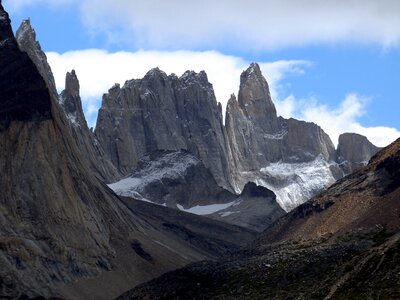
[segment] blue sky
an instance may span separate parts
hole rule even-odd
[[[88,121],[93,127],[102,96],[115,82],[123,84],[125,80],[142,77],[150,68],[159,67],[168,73],[182,74],[186,69],[205,70],[216,91],[217,100],[225,104],[231,93],[237,93],[240,73],[252,61],[259,62],[264,74],[269,82],[278,113],[285,117],[294,117],[317,123],[330,135],[335,144],[340,132],[351,131],[363,134],[376,144],[383,146],[400,136],[400,103],[397,90],[400,84],[400,1],[393,0],[371,1],[343,0],[329,1],[307,0],[257,1],[202,0],[194,2],[179,0],[150,0],[146,1],[128,0],[3,0],[4,7],[9,11],[15,31],[23,19],[29,17],[42,47],[46,52],[55,76],[58,89],[63,89],[65,72],[75,69],[80,80],[82,100]]]

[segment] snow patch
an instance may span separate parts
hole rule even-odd
[[[328,187],[335,182],[335,180],[330,169],[331,164],[324,160],[321,154],[314,161],[303,163],[286,163],[280,162],[276,163],[272,163],[259,171],[267,177],[255,179],[255,183],[263,186],[271,190],[276,194],[278,203],[285,211],[289,211],[308,200],[323,189]],[[264,178],[274,178],[272,180],[267,180]]]
[[[121,180],[115,183],[107,185],[115,192],[115,193],[121,196],[130,197],[134,197],[140,194],[136,191],[136,190],[138,186],[143,182],[140,178],[133,178],[129,177]]]
[[[218,214],[222,217],[226,217],[233,214],[238,213],[238,211],[233,212],[229,211],[227,212],[222,212]]]
[[[289,132],[284,130],[275,134],[264,134],[264,138],[274,140],[280,140],[284,138],[284,136]]]
[[[134,173],[131,177],[126,178],[114,183],[108,185],[115,193],[121,196],[132,197],[136,198],[139,193],[139,196],[146,186],[154,182],[160,181],[165,178],[174,179],[182,177],[188,168],[199,163],[199,160],[193,156],[189,155],[182,157],[181,155],[178,160],[178,155],[175,151],[171,153],[167,154],[160,159],[154,161],[150,161],[146,167],[138,172]]]
[[[235,204],[236,200],[231,202],[222,204],[214,204],[202,206],[199,206],[199,205],[186,209],[181,205],[178,204],[177,206],[179,210],[198,215],[206,215],[215,213],[219,211],[227,208]]]
[[[74,112],[66,112],[64,108],[65,103],[65,99],[61,93],[58,98],[58,102],[62,109],[67,119],[73,126],[78,127],[80,126],[77,115],[76,111]]]

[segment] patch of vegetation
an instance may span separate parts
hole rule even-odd
[[[388,230],[384,227],[374,235],[372,239],[376,247],[386,242],[393,234],[393,233],[386,231]]]

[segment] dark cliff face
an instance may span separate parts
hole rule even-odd
[[[58,97],[54,78],[50,67],[47,61],[47,58],[44,52],[43,52],[39,43],[36,39],[36,33],[31,24],[29,19],[23,21],[16,33],[16,38],[20,51],[27,53],[30,58],[37,68],[40,74],[45,81],[49,90],[53,97]]]
[[[10,123],[15,120],[23,121],[38,120],[44,120],[50,118],[51,108],[50,96],[45,82],[38,72],[32,72],[32,70],[38,70],[27,54],[20,51],[13,35],[8,15],[0,4],[0,75],[2,79],[0,83],[0,131],[7,129]]]
[[[1,277],[16,283],[20,292],[31,286],[33,295],[40,289],[45,295],[49,290],[46,286],[46,282],[61,279],[66,282],[75,277],[68,269],[75,265],[83,265],[79,273],[93,276],[102,269],[95,265],[101,260],[104,268],[109,268],[109,256],[112,251],[109,242],[110,232],[105,223],[106,215],[113,218],[117,212],[112,202],[115,197],[96,180],[91,178],[79,159],[80,153],[69,132],[62,122],[56,99],[52,96],[45,81],[27,53],[21,52],[12,33],[9,20],[0,6],[0,30],[2,39],[0,49],[1,65],[0,88],[2,111],[1,118],[3,127],[0,133],[0,170],[1,174],[0,187],[2,194],[0,205],[1,217]],[[14,260],[19,260],[18,266],[14,265]],[[53,247],[54,252],[49,251]]]
[[[63,121],[63,123],[67,124],[73,136],[75,144],[83,150],[84,154],[81,159],[93,172],[96,176],[106,181],[113,181],[121,176],[105,154],[100,145],[96,140],[93,134],[89,129],[83,112],[81,99],[79,92],[80,87],[78,78],[74,70],[70,73],[66,73],[65,89],[59,96],[56,88],[54,78],[46,56],[37,40],[35,31],[31,25],[29,20],[25,20],[18,29],[16,35],[16,40],[19,48],[22,52],[27,54],[36,67],[40,75],[44,80],[50,95],[52,99],[56,100],[55,104],[61,111],[60,117]]]
[[[143,79],[127,81],[122,89],[118,84],[114,87],[104,96],[95,131],[96,136],[108,155],[121,172],[127,174],[135,168],[138,161],[145,153],[157,150],[174,150],[185,149],[198,156],[211,171],[219,185],[230,189],[230,175],[221,115],[212,88],[204,72],[197,73],[189,71],[179,78],[174,75],[168,76],[158,69],[152,69]]]
[[[63,112],[63,116],[65,116],[68,124],[72,132],[74,139],[77,144],[85,154],[81,158],[85,163],[93,172],[93,174],[106,182],[111,182],[120,178],[120,174],[104,151],[99,143],[96,139],[92,131],[89,130],[83,111],[81,102],[79,80],[74,70],[66,74],[65,89],[58,98],[59,100],[59,105]]]
[[[341,168],[345,174],[349,174],[359,169],[367,164],[370,158],[380,150],[380,148],[374,145],[365,137],[361,135],[353,133],[346,133],[339,136],[339,141],[337,151],[338,158],[338,162]]]

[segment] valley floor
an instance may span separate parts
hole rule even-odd
[[[154,280],[144,284],[121,296],[120,299],[400,299],[400,233],[393,234],[389,233],[383,228],[378,227],[368,232],[354,232],[337,238],[331,237],[326,240],[322,239],[311,243],[289,243],[258,247],[253,250],[245,251],[221,262],[206,262],[196,263],[183,269],[168,273]]]

